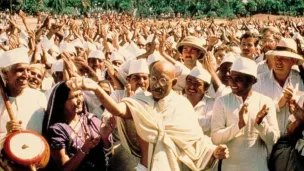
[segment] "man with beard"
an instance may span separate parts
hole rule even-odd
[[[6,92],[9,98],[15,119],[14,121],[11,121],[4,103],[3,98],[0,98],[0,150],[3,146],[3,141],[7,134],[13,131],[16,131],[24,129],[34,131],[40,134],[42,133],[42,123],[46,107],[47,102],[45,96],[40,91],[29,88],[28,89],[29,70],[29,60],[27,54],[27,50],[23,48],[18,48],[13,50],[7,51],[0,57],[1,62],[0,67],[3,67],[2,72],[2,76],[6,84]],[[4,159],[0,157],[0,160]]]
[[[136,132],[134,136],[134,130],[123,130],[127,134],[133,131],[133,137],[127,137],[125,141],[132,153],[141,156],[140,162],[136,169],[142,171],[152,170],[150,171],[163,170],[201,170],[213,167],[217,159],[226,159],[229,155],[228,149],[224,146],[215,146],[211,143],[209,138],[203,134],[202,130],[198,123],[196,114],[191,104],[186,98],[175,93],[171,88],[176,84],[175,73],[175,69],[173,65],[165,61],[158,61],[152,66],[150,74],[150,88],[152,93],[145,91],[139,92],[129,98],[125,98],[118,104],[108,96],[96,83],[84,78],[74,78],[69,81],[68,85],[73,89],[93,90],[108,111],[115,115],[125,119],[133,119]]]
[[[265,55],[268,51],[273,50],[275,49],[278,42],[280,41],[281,37],[279,30],[277,28],[270,26],[272,27],[267,27],[263,30],[262,34],[261,44],[261,50],[262,54],[257,58],[255,60],[258,64],[258,74],[263,73],[272,69],[274,60],[272,56],[269,56]]]
[[[40,90],[41,88],[42,83],[44,76],[45,69],[43,64],[31,64],[30,67],[30,73],[29,77],[28,84],[30,88]]]
[[[297,91],[304,91],[304,85],[302,80],[298,72],[292,69],[293,66],[298,64],[299,65],[303,63],[303,57],[297,54],[297,44],[293,39],[289,38],[282,38],[278,44],[275,50],[267,51],[266,55],[274,56],[274,64],[273,69],[267,72],[263,73],[259,75],[257,84],[254,85],[253,89],[271,98],[275,102],[276,106],[277,113],[278,123],[280,129],[281,135],[287,135],[288,118],[291,114],[289,108],[289,104],[291,100],[297,100]]]
[[[222,170],[225,171],[239,170],[254,171],[260,170],[267,171],[267,157],[273,145],[275,144],[279,137],[279,130],[276,117],[275,106],[271,99],[263,95],[252,90],[252,85],[256,83],[257,71],[255,62],[250,59],[241,57],[236,59],[232,65],[229,82],[232,92],[215,100],[213,110],[213,115],[211,121],[211,137],[214,144],[225,144],[228,146],[230,153],[230,158],[222,162]]]

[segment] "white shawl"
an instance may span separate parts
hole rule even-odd
[[[165,104],[169,110],[165,110],[161,112],[156,112],[155,107],[156,103],[150,94],[141,92],[130,98],[126,98],[121,101],[126,103],[131,112],[137,133],[142,139],[149,143],[149,162],[148,169],[152,171],[165,170],[179,171],[180,170],[184,171],[189,169],[194,170],[204,170],[214,166],[217,161],[213,156],[213,152],[215,147],[211,142],[210,137],[204,136],[200,127],[195,113],[193,108],[187,99],[172,92],[168,96],[170,103]],[[118,129],[122,143],[128,149],[132,151],[132,145],[126,136],[124,125],[120,123],[118,125]],[[165,119],[170,122],[164,123],[164,116],[169,118]],[[184,167],[185,164],[188,167]]]

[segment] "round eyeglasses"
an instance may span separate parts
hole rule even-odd
[[[155,76],[151,76],[150,79],[150,83],[155,84],[157,84],[157,82],[162,86],[164,86],[168,84],[168,82],[172,81],[170,80],[165,79],[167,78],[162,77],[162,78],[158,80]]]

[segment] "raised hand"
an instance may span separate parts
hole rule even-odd
[[[259,125],[262,121],[264,117],[268,114],[269,108],[264,104],[262,108],[258,113],[256,116],[255,123],[256,124],[258,124]]]
[[[244,114],[248,113],[248,103],[245,103],[241,108],[239,112],[239,124],[238,122],[239,129],[244,128],[242,127],[246,126],[246,123],[244,119]]]
[[[107,140],[109,136],[113,131],[116,126],[116,121],[114,116],[112,114],[109,118],[107,117],[102,117],[101,120],[100,131],[101,137],[103,140]]]
[[[93,91],[97,90],[99,86],[96,82],[89,78],[81,77],[72,77],[71,79],[66,82],[66,85],[72,90],[84,90]]]
[[[286,104],[287,103],[293,98],[294,90],[292,88],[288,87],[284,89],[282,93],[283,93],[283,95],[279,101],[278,104],[280,108],[284,107]]]
[[[289,106],[289,110],[292,115],[294,115],[295,119],[301,123],[304,121],[304,102],[301,108],[296,101],[292,99],[291,101],[290,99]]]

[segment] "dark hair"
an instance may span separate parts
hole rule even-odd
[[[67,82],[63,82],[59,84],[53,89],[53,90],[49,99],[46,112],[44,117],[43,124],[43,134],[45,134],[49,127],[54,124],[57,123],[61,123],[65,122],[64,115],[64,109],[65,103],[68,98],[68,96],[70,92],[70,90],[65,83]]]
[[[241,36],[240,40],[242,41],[242,39],[252,38],[256,39],[255,40],[254,44],[256,48],[259,42],[259,35],[250,31],[248,31],[246,32]]]
[[[49,127],[56,123],[65,123],[65,117],[64,112],[65,108],[65,104],[68,98],[69,94],[71,90],[67,87],[66,82],[62,82],[55,86],[55,87],[52,92],[48,102],[47,108],[43,121],[43,128],[42,132],[45,136]],[[83,112],[86,113],[87,111],[87,106],[85,102],[84,101],[83,108]]]

